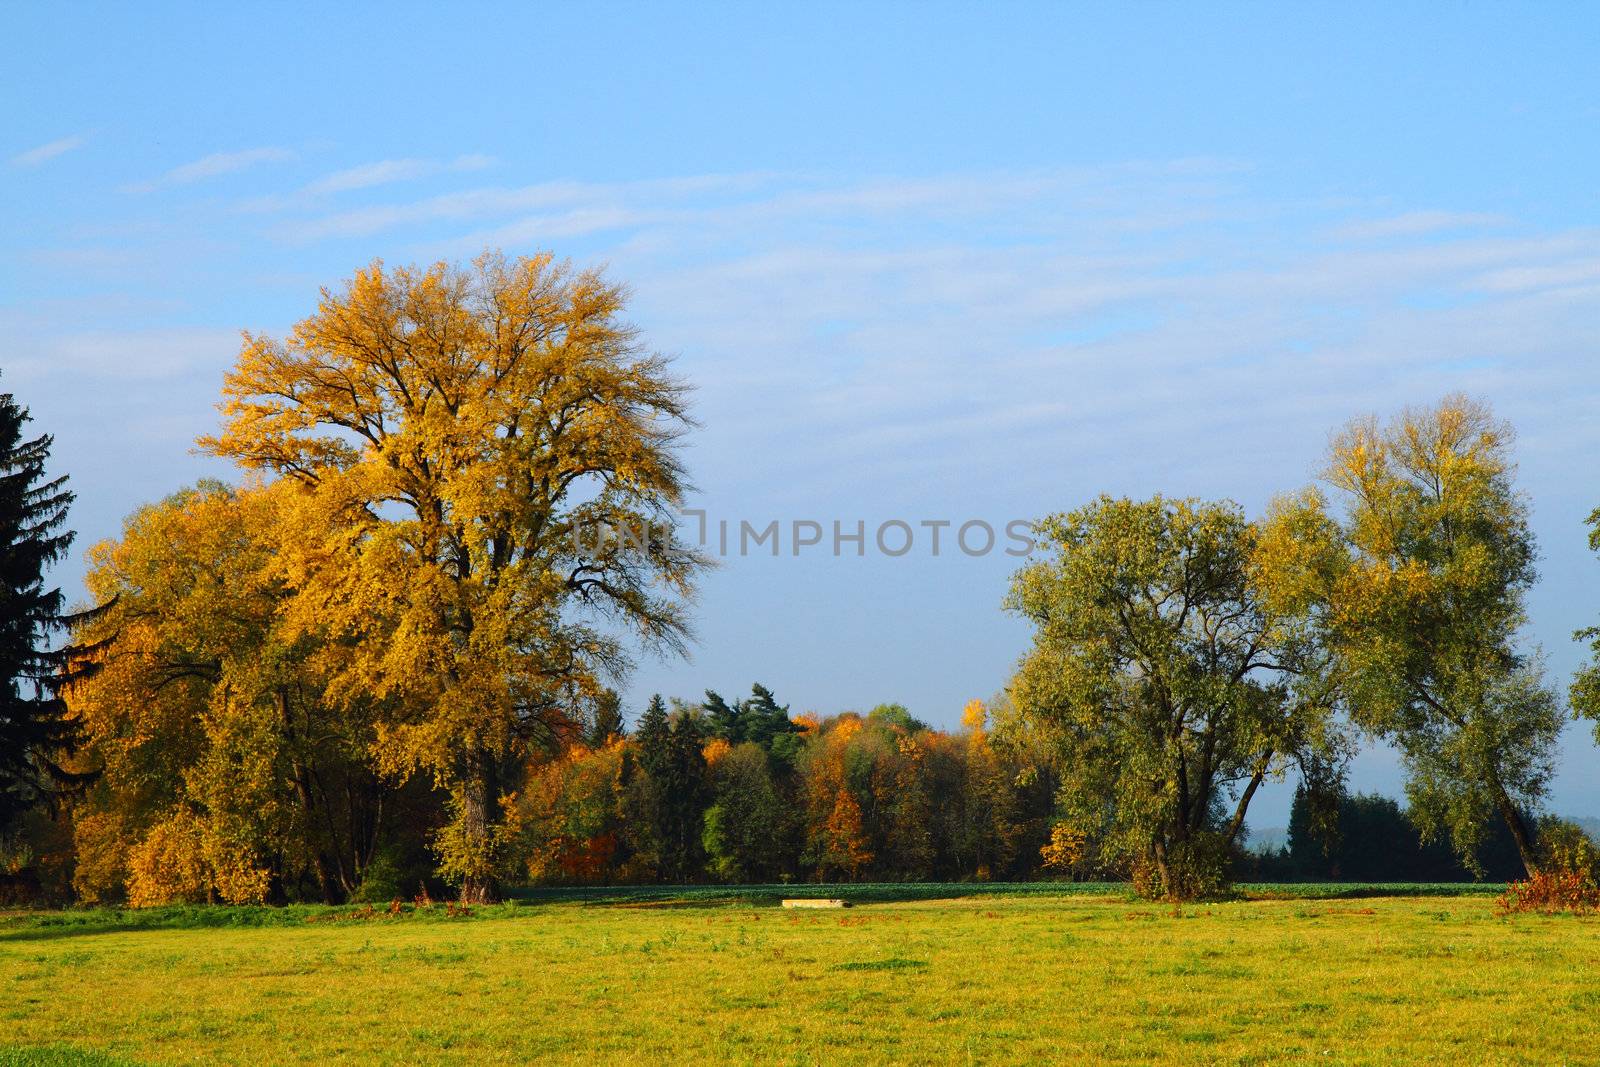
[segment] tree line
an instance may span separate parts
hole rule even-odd
[[[626,320],[624,287],[550,258],[483,255],[467,266],[361,269],[283,339],[247,334],[223,390],[223,425],[199,446],[243,470],[239,483],[204,482],[140,509],[89,554],[88,606],[73,613],[44,579],[70,546],[65,481],[46,472],[50,437],[24,438],[25,410],[5,396],[0,413],[0,811],[7,870],[92,901],[348,899],[452,886],[464,901],[490,901],[508,884],[536,881],[1125,877],[1150,896],[1191,897],[1221,891],[1240,868],[1248,806],[1264,782],[1294,775],[1326,856],[1354,819],[1342,781],[1351,751],[1366,739],[1395,745],[1406,767],[1407,823],[1474,873],[1494,841],[1508,840],[1524,873],[1538,869],[1561,830],[1538,818],[1568,711],[1600,719],[1600,667],[1558,688],[1521,637],[1537,551],[1514,470],[1511,428],[1465,396],[1350,425],[1333,437],[1320,478],[1253,518],[1229,500],[1103,498],[1036,524],[1037,553],[1015,576],[1004,606],[1031,623],[1034,638],[1000,697],[970,705],[960,731],[933,731],[896,705],[826,717],[792,714],[759,685],[743,700],[653,701],[627,729],[614,688],[639,654],[681,655],[692,636],[690,597],[708,560],[669,534],[689,483],[679,448],[691,421],[687,386]],[[646,538],[580,536],[594,529],[669,531]]]
[[[1470,867],[1443,837],[1427,837],[1413,814],[1391,797],[1342,791],[1331,797],[1315,797],[1303,785],[1296,790],[1291,807],[1286,839],[1276,848],[1253,848],[1237,863],[1236,872],[1241,879],[1264,882],[1338,881],[1361,882],[1459,883],[1481,879],[1504,883],[1520,878],[1524,872],[1516,846],[1503,822],[1491,823]],[[1557,829],[1547,818],[1542,825],[1547,832]]]

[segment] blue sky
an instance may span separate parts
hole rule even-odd
[[[1468,390],[1514,421],[1544,558],[1531,631],[1560,683],[1582,659],[1569,634],[1600,619],[1600,565],[1586,549],[1582,519],[1599,502],[1600,378],[1592,356],[1600,317],[1600,78],[1592,71],[1600,9],[1589,5],[807,5],[784,16],[761,6],[575,5],[268,9],[9,7],[0,39],[0,82],[7,105],[0,157],[0,371],[58,442],[58,466],[75,479],[82,546],[114,533],[130,508],[222,467],[193,453],[243,329],[282,332],[359,264],[468,257],[486,245],[605,262],[634,288],[633,318],[698,388],[690,465],[712,519],[1004,521],[1069,508],[1099,493],[1228,495],[1252,510],[1311,477],[1330,430],[1349,418]],[[693,662],[640,664],[628,694],[742,691],[759,679],[796,706],[825,712],[899,699],[926,720],[953,725],[964,700],[998,691],[1028,635],[998,608],[1015,558],[928,553],[924,543],[904,557],[734,557],[705,582]],[[1571,729],[1553,804],[1569,814],[1600,814],[1600,759],[1585,729]],[[1355,784],[1395,792],[1394,761],[1376,752],[1359,761]],[[1252,823],[1283,822],[1287,788],[1260,797]]]

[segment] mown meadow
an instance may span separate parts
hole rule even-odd
[[[783,889],[550,892],[462,914],[435,908],[185,908],[9,914],[0,925],[0,1064],[409,1062],[414,1063],[621,1062],[1303,1062],[1589,1062],[1593,1055],[1600,925],[1577,916],[1498,916],[1487,887],[1318,887],[1257,887],[1240,900],[1175,907],[1137,901],[1122,887],[861,887],[850,910],[786,911],[776,906]]]

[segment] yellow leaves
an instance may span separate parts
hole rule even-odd
[[[1050,841],[1041,847],[1040,852],[1044,867],[1049,870],[1064,873],[1069,871],[1083,858],[1088,835],[1065,822],[1058,822],[1053,826]]]
[[[714,769],[719,762],[731,751],[732,745],[724,738],[715,738],[703,745],[702,754],[708,769]]]
[[[982,699],[973,699],[964,706],[961,718],[961,723],[963,728],[975,734],[981,733],[985,730],[988,720],[988,710]]]
[[[191,815],[180,812],[159,823],[129,853],[128,903],[134,907],[147,907],[176,902],[200,903],[219,898],[228,904],[260,903],[265,901],[270,879],[267,870],[253,863],[247,849],[221,839],[215,831]]]
[[[201,903],[207,900],[213,888],[204,860],[199,830],[192,819],[179,816],[156,825],[130,853],[128,859],[130,874],[127,890],[128,902],[132,907],[150,907],[175,902]]]
[[[559,757],[530,767],[527,785],[514,802],[514,814],[508,810],[506,822],[518,836],[527,874],[536,881],[599,877],[614,850],[618,806],[621,800],[623,755],[632,742],[616,735],[597,749],[574,743]]]
[[[1349,559],[1328,591],[1333,617],[1351,649],[1376,641],[1380,630],[1388,632],[1384,640],[1410,642],[1431,619],[1443,625],[1466,602],[1490,608],[1510,621],[1519,611],[1515,590],[1531,579],[1532,542],[1526,526],[1525,507],[1511,487],[1510,428],[1496,420],[1487,406],[1457,394],[1431,407],[1407,409],[1384,426],[1371,419],[1359,421],[1335,438],[1330,453],[1330,481],[1349,492],[1347,518],[1340,536]],[[1501,623],[1485,618],[1485,633]]]
[[[1323,498],[1315,489],[1308,489],[1299,493],[1280,496],[1271,503],[1266,518],[1257,526],[1249,564],[1250,580],[1275,614],[1298,615],[1323,596],[1343,563],[1338,529],[1328,517]]]
[[[74,855],[73,888],[81,902],[92,904],[115,899],[123,894],[127,877],[126,861],[131,828],[127,826],[119,813],[80,807],[73,814]]]
[[[863,723],[859,716],[845,715],[837,719],[832,729],[827,735],[830,744],[842,748],[849,744],[850,740],[861,730]]]
[[[519,707],[560,707],[570,691],[594,687],[593,675],[625,662],[618,638],[574,623],[565,609],[579,589],[599,592],[616,621],[636,624],[648,639],[672,645],[681,631],[674,604],[649,589],[685,590],[698,562],[613,550],[602,560],[581,560],[567,524],[574,511],[629,528],[681,494],[681,472],[672,450],[674,426],[684,418],[682,387],[666,375],[664,362],[639,350],[635,329],[619,320],[625,291],[593,271],[577,273],[547,255],[513,260],[487,252],[470,266],[388,267],[376,260],[337,290],[325,290],[317,309],[282,341],[248,337],[224,388],[226,427],[201,445],[213,453],[304,482],[280,565],[294,596],[283,610],[295,633],[326,639],[332,695],[347,703],[376,699],[395,711],[380,740],[380,760],[399,772],[424,767],[445,773],[463,747],[505,748]],[[568,584],[573,574],[591,574],[596,585]]]
[[[101,783],[79,807],[79,845],[91,859],[81,880],[88,893],[115,896],[125,880],[132,898],[145,904],[180,899],[260,900],[268,886],[264,854],[283,858],[300,848],[288,779],[289,750],[297,730],[329,749],[347,734],[359,736],[361,717],[314,721],[320,681],[307,665],[316,658],[285,632],[281,611],[285,598],[283,556],[293,524],[284,519],[300,490],[287,483],[232,488],[204,482],[130,516],[120,539],[97,547],[89,582],[99,600],[116,604],[73,635],[82,643],[105,642],[99,671],[75,683],[65,697],[86,728],[93,760],[104,771]]]
[[[681,601],[705,561],[692,553],[613,545],[586,551],[572,533],[580,523],[638,530],[681,498],[684,477],[674,442],[686,419],[686,392],[621,317],[626,291],[595,271],[577,272],[546,255],[512,260],[487,252],[469,268],[367,266],[338,290],[325,290],[315,311],[282,339],[246,334],[224,388],[224,426],[200,446],[274,480],[238,490],[208,485],[134,516],[120,542],[96,547],[90,586],[103,602],[122,595],[124,603],[89,639],[114,636],[117,654],[73,698],[118,772],[158,749],[170,804],[201,808],[207,831],[258,843],[271,833],[251,822],[242,799],[267,795],[289,732],[270,719],[276,689],[300,685],[352,724],[380,772],[401,777],[425,771],[462,799],[461,782],[541,734],[563,736],[582,702],[627,665],[628,631],[656,649],[678,650],[686,632]],[[478,877],[498,846],[464,823],[440,838],[448,867]],[[248,897],[253,866],[235,871],[213,855],[208,878]],[[174,851],[186,839],[175,824],[153,839],[144,858]],[[481,811],[473,820],[499,823],[493,834],[511,833],[502,811]],[[192,891],[183,879],[149,895]],[[258,822],[271,823],[271,804],[260,803]]]
[[[873,853],[863,828],[862,812],[859,803],[848,788],[839,788],[834,803],[823,828],[824,866],[847,873],[851,879],[858,877],[862,869],[872,862]]]

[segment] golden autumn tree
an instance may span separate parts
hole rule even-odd
[[[811,743],[802,764],[802,791],[806,810],[806,860],[814,864],[819,877],[847,877],[854,880],[875,858],[860,802],[852,789],[848,759],[851,744],[863,730],[863,720],[855,713],[847,713],[807,733]]]
[[[835,803],[821,829],[823,847],[821,868],[844,872],[852,881],[858,879],[862,870],[873,861],[874,856],[862,825],[862,813],[859,803],[848,789],[840,789],[836,794]]]
[[[286,593],[274,576],[280,493],[205,482],[133,513],[120,536],[92,548],[87,584],[99,607],[74,631],[77,641],[92,648],[98,667],[64,691],[89,743],[85,754],[100,777],[74,810],[80,857],[76,877],[81,896],[94,900],[124,892],[135,905],[181,900],[261,901],[273,877],[286,884],[304,873],[316,878],[322,898],[332,901],[350,889],[355,870],[337,858],[321,784],[342,782],[364,746],[355,715],[334,720],[320,703],[320,682],[304,669],[307,648],[283,639],[274,619]]]
[[[673,540],[673,512],[687,486],[676,445],[687,424],[686,389],[623,318],[626,290],[595,271],[576,271],[546,255],[512,260],[488,252],[469,265],[390,269],[375,261],[338,291],[324,290],[318,309],[283,339],[248,335],[224,389],[224,429],[200,443],[213,454],[296,480],[302,488],[297,534],[283,548],[295,597],[286,614],[304,632],[326,634],[332,697],[392,708],[379,725],[375,753],[383,771],[400,778],[426,773],[451,791],[454,818],[436,843],[444,874],[460,883],[463,900],[492,900],[509,844],[503,823],[514,771],[525,752],[574,726],[576,705],[599,696],[604,679],[627,669],[629,637],[657,650],[680,651],[688,633],[684,605],[705,559]]]

